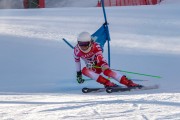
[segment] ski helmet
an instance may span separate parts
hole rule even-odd
[[[77,41],[84,42],[92,41],[91,40],[91,35],[87,32],[81,32],[78,36]]]
[[[83,32],[79,34],[77,39],[78,45],[79,48],[82,52],[87,53],[91,50],[91,40],[92,42],[91,35],[87,32]],[[88,47],[85,51],[84,49],[83,51],[82,46],[84,46]]]

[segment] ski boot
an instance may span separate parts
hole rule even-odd
[[[137,84],[130,80],[125,76],[122,76],[121,81],[120,79],[120,83],[126,85],[128,87],[130,87],[139,88],[139,89],[143,87],[142,85]]]
[[[97,80],[98,83],[103,84],[105,88],[112,87],[118,87],[118,85],[114,83],[109,80],[108,80],[102,76],[100,75]]]

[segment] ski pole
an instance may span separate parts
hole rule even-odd
[[[86,78],[88,79],[84,79],[84,81],[89,81],[94,80],[90,78]],[[107,78],[107,80],[113,79],[111,78]]]
[[[88,79],[84,79],[84,81],[89,81],[94,80],[90,78]]]
[[[136,81],[148,81],[148,80],[136,79],[131,79],[129,80]],[[94,80],[90,78],[88,79],[84,79],[84,81],[89,81]],[[111,79],[113,78],[108,78]]]
[[[131,74],[135,74],[139,75],[152,77],[156,78],[160,78],[162,77],[158,76],[147,74],[134,72],[127,71],[121,70],[111,69],[113,70],[122,72]]]
[[[152,77],[156,78],[160,78],[162,77],[158,76],[147,74],[134,72],[122,70],[112,69],[110,70],[118,71],[131,74],[135,74],[139,75]],[[101,68],[104,69],[102,67],[98,66],[92,66],[95,68]]]

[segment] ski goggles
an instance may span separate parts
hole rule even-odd
[[[82,42],[78,41],[78,45],[81,46],[89,46],[91,42],[89,41],[86,42]]]

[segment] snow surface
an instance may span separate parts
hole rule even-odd
[[[15,9],[20,8],[24,8],[23,5],[23,0],[0,0],[0,9],[6,9],[4,8],[8,9],[17,8]]]
[[[56,8],[63,7],[95,7],[97,4],[98,0],[45,0],[46,8],[53,8],[58,7]],[[0,0],[0,9],[6,9],[4,8],[8,9],[12,8],[16,9],[20,9],[24,8],[23,4],[23,0]]]
[[[97,4],[98,0],[46,0],[46,7],[50,8],[57,7],[95,7]]]
[[[101,8],[56,8],[52,9],[0,10],[0,119],[5,120],[59,120],[63,119],[72,120],[120,120],[165,120],[169,119],[180,120],[180,86],[179,82],[180,76],[179,72],[180,64],[180,13],[179,15],[180,8],[178,4],[173,4],[169,5],[143,6],[121,7],[112,7],[106,9],[109,24],[111,39],[111,68],[156,75],[162,76],[161,79],[154,78],[130,74],[126,74],[130,78],[149,80],[142,82],[135,82],[145,85],[159,84],[161,88],[154,90],[140,91],[132,92],[108,94],[104,92],[98,93],[82,94],[81,88],[90,86],[93,87],[103,87],[92,80],[80,85],[75,81],[75,66],[72,54],[72,49],[61,40],[63,37],[69,40],[75,46],[77,34],[83,31],[87,31],[91,33],[95,32],[104,22],[103,16]],[[107,49],[105,49],[104,55],[107,59]]]
[[[162,0],[161,4],[167,4],[165,5],[174,4],[179,4],[180,6],[180,0]]]

